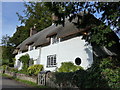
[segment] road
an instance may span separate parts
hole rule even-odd
[[[1,86],[3,87],[1,88],[31,88],[27,86],[14,80],[10,79],[6,77],[1,77],[0,75],[0,84],[1,84],[3,85],[0,85]],[[3,83],[1,83],[1,82],[2,82]]]

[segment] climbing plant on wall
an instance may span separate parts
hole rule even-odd
[[[25,69],[25,71],[28,67],[30,58],[28,54],[22,56],[19,58],[19,62],[20,60],[23,64],[23,69]]]

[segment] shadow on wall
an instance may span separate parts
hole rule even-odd
[[[85,46],[87,47],[84,49],[86,53],[88,56],[87,60],[89,64],[88,67],[90,67],[93,62],[93,52],[92,47],[86,44]]]

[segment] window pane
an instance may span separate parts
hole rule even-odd
[[[51,65],[53,65],[53,55],[51,58]]]

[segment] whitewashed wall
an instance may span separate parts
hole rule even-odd
[[[52,44],[48,46],[44,47],[41,48],[41,56],[40,63],[44,65],[44,69],[47,70],[54,71],[55,69],[55,67],[50,68],[48,67],[49,68],[46,67],[47,63],[47,57],[48,55],[52,55],[56,54],[57,60],[57,67],[59,68],[61,66],[61,62],[66,62],[70,61],[74,63],[75,63],[75,59],[78,57],[81,58],[82,61],[80,66],[81,66],[85,69],[86,69],[92,64],[93,60],[93,56],[92,49],[91,45],[86,45],[87,43],[83,40],[81,39],[81,35],[80,37],[76,37],[65,41],[60,42],[56,44]]]
[[[85,69],[86,69],[92,64],[93,60],[93,54],[91,45],[85,45],[87,44],[84,39],[83,41],[81,38],[81,35],[80,37],[76,37],[65,41],[60,42],[56,44],[52,44],[44,47],[39,47],[41,48],[33,50],[23,53],[19,54],[15,56],[16,60],[15,67],[18,67],[18,64],[16,64],[20,62],[18,60],[22,55],[29,54],[30,58],[33,58],[33,60],[38,60],[33,62],[35,63],[33,64],[40,64],[44,65],[44,69],[46,70],[55,71],[56,69],[56,67],[48,67],[48,68],[46,67],[47,63],[47,57],[48,55],[52,55],[56,54],[57,62],[57,67],[58,69],[61,65],[61,62],[68,62],[70,61],[74,63],[75,65],[75,60],[77,57],[81,58],[82,61],[81,62],[80,66],[81,66]],[[22,63],[20,63],[19,68],[20,70],[22,67]]]
[[[15,57],[16,58],[16,61],[14,67],[18,68],[19,70],[22,69],[22,63],[21,62],[19,62],[19,60],[18,60],[20,57],[24,55],[29,54],[30,58],[32,58],[34,60],[34,64],[37,64],[37,61],[36,61],[38,59],[38,56],[39,56],[39,49],[31,50],[32,51],[24,52],[24,53],[18,54]],[[19,64],[20,63],[20,64]]]

